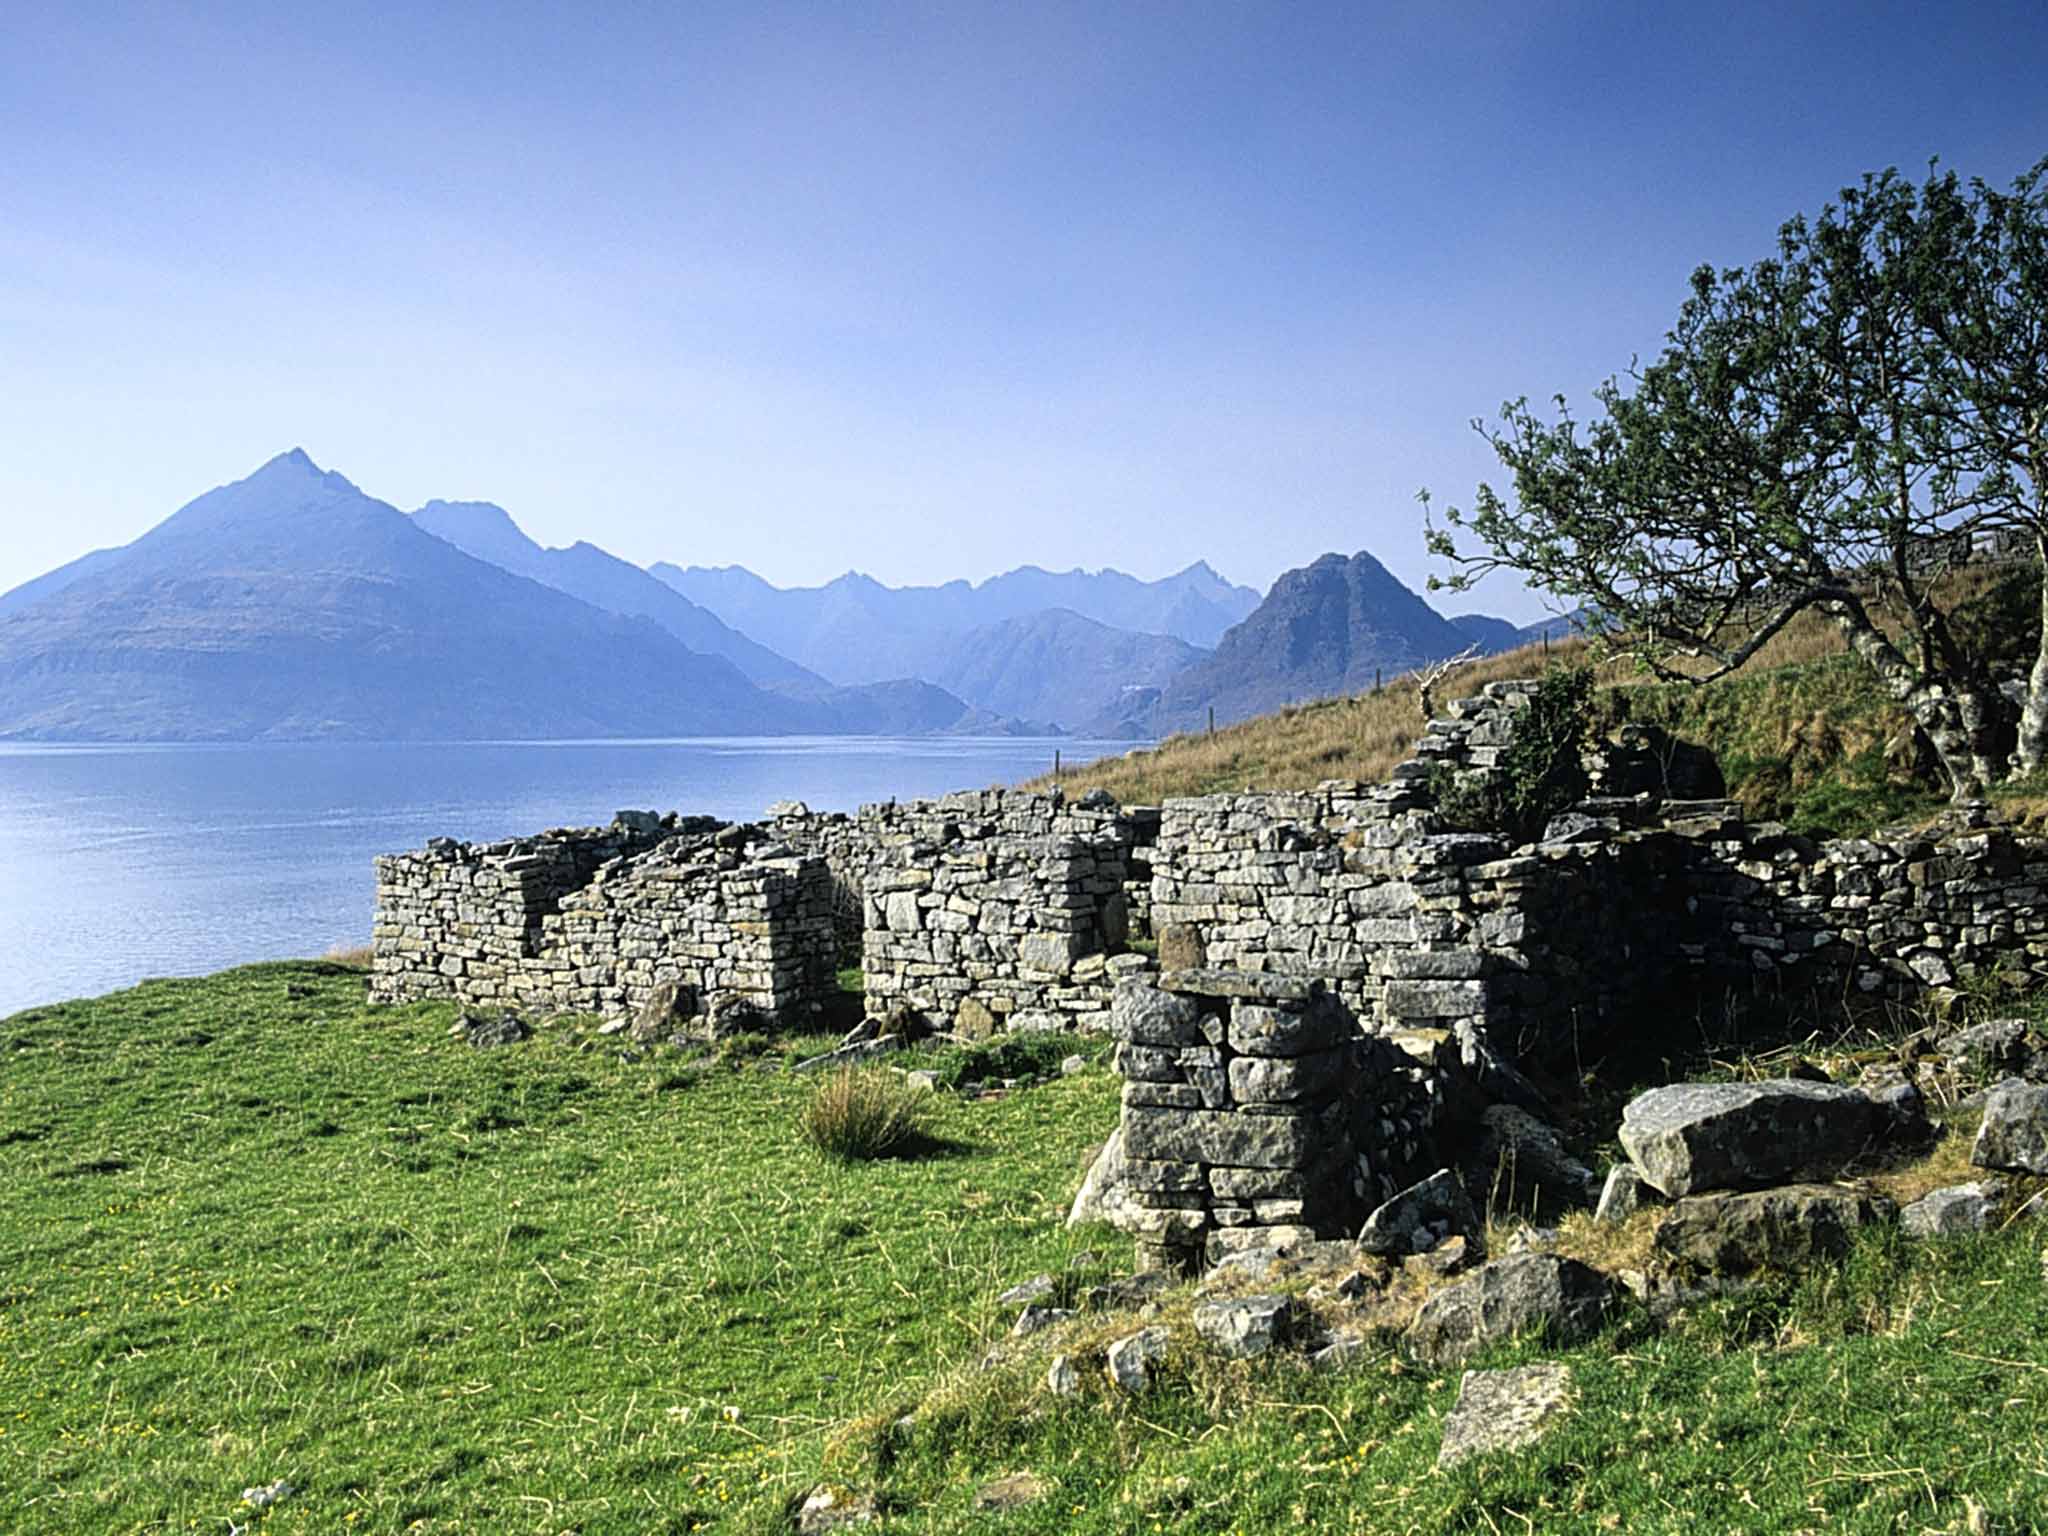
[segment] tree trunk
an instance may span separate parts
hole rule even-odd
[[[2037,653],[2028,681],[2018,729],[2014,766],[2020,774],[2030,774],[2040,769],[2048,758],[2048,534],[2037,535],[2037,550],[2042,560],[2041,629]]]
[[[1822,605],[1842,630],[1853,652],[1871,668],[1888,692],[1902,705],[1933,747],[1951,784],[1951,801],[1958,804],[1979,798],[1998,769],[1993,752],[1998,716],[1994,706],[1963,680],[1925,676],[1917,671],[1870,619],[1859,602],[1838,599]]]

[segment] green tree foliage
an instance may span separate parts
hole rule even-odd
[[[1513,478],[1508,495],[1482,484],[1469,510],[1449,509],[1428,537],[1454,571],[1431,585],[1461,589],[1492,569],[1512,569],[1563,601],[1592,610],[1610,640],[1668,679],[1710,680],[1739,668],[1802,611],[1824,613],[1931,742],[1959,800],[1979,792],[2013,752],[2028,767],[2048,748],[2048,670],[2035,621],[2031,698],[2015,713],[1952,621],[1946,577],[1989,529],[2048,531],[2039,473],[2048,462],[2046,160],[2004,193],[1935,173],[1918,189],[1892,171],[1866,177],[1810,221],[1796,217],[1781,229],[1776,254],[1742,269],[1699,268],[1660,355],[1595,391],[1595,413],[1582,422],[1558,396],[1554,418],[1512,401],[1494,426],[1475,422]],[[1876,613],[1900,615],[1903,637],[1879,624]]]

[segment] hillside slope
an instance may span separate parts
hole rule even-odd
[[[412,512],[416,525],[479,559],[568,594],[608,612],[651,620],[695,652],[725,657],[755,684],[815,692],[831,686],[822,678],[731,628],[712,613],[646,572],[583,540],[565,548],[545,548],[525,533],[504,509],[492,503],[434,500]]]

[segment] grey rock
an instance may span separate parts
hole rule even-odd
[[[1123,1132],[1120,1128],[1112,1133],[1086,1174],[1068,1214],[1067,1225],[1071,1227],[1097,1222],[1104,1222],[1123,1228],[1134,1207],[1124,1172]]]
[[[796,1520],[797,1536],[822,1536],[847,1526],[868,1524],[878,1519],[879,1509],[871,1494],[856,1494],[826,1486],[814,1490],[799,1508]]]
[[[1161,1109],[1127,1106],[1123,1116],[1124,1155],[1142,1159],[1256,1168],[1301,1168],[1311,1163],[1321,1140],[1315,1118],[1299,1114],[1242,1114],[1223,1111]]]
[[[1042,1273],[1007,1289],[996,1297],[997,1304],[1006,1307],[1021,1307],[1048,1301],[1056,1293],[1056,1282],[1049,1273]]]
[[[1421,1360],[1438,1365],[1455,1363],[1493,1342],[1540,1330],[1564,1345],[1587,1337],[1598,1328],[1613,1295],[1609,1281],[1597,1271],[1576,1261],[1549,1254],[1524,1254],[1493,1261],[1431,1296],[1419,1310],[1406,1335],[1408,1346]]]
[[[1047,1391],[1055,1396],[1066,1397],[1077,1395],[1080,1390],[1080,1379],[1078,1371],[1070,1357],[1063,1355],[1056,1355],[1049,1366],[1046,1381]]]
[[[692,989],[671,980],[656,986],[632,1019],[630,1033],[635,1042],[649,1043],[666,1038],[686,1026],[694,1014],[695,998]]]
[[[1116,986],[1111,1013],[1111,1032],[1118,1041],[1137,1046],[1172,1047],[1201,1044],[1199,1004],[1194,998],[1161,990],[1142,979],[1127,979]]]
[[[1646,1196],[1654,1199],[1654,1192],[1632,1165],[1620,1164],[1610,1169],[1602,1189],[1595,1211],[1595,1220],[1618,1225],[1627,1221],[1644,1203]]]
[[[1543,1363],[1508,1370],[1464,1372],[1457,1401],[1445,1419],[1437,1466],[1447,1468],[1478,1454],[1524,1448],[1535,1441],[1563,1416],[1570,1402],[1571,1373],[1561,1364]]]
[[[1303,1316],[1303,1309],[1295,1298],[1279,1295],[1261,1295],[1201,1302],[1194,1309],[1193,1322],[1197,1335],[1215,1352],[1228,1358],[1252,1358],[1283,1346],[1291,1340]]]
[[[1087,1058],[1077,1053],[1066,1057],[1061,1062],[1060,1069],[1062,1076],[1072,1076],[1083,1072],[1087,1069],[1088,1063]]]
[[[1988,1021],[1959,1030],[1942,1037],[1936,1042],[1936,1049],[1951,1062],[1981,1073],[2017,1072],[2026,1066],[2034,1054],[2027,1044],[2029,1025],[2024,1019],[2001,1019]]]
[[[484,1049],[519,1043],[529,1038],[533,1032],[531,1026],[516,1014],[505,1013],[487,1017],[467,1017],[463,1020],[466,1042],[473,1047]]]
[[[1151,1385],[1152,1368],[1164,1360],[1170,1341],[1170,1331],[1162,1326],[1151,1326],[1113,1342],[1106,1352],[1106,1375],[1113,1386],[1127,1393],[1141,1393]]]
[[[1158,961],[1162,971],[1174,972],[1199,969],[1204,965],[1205,951],[1202,935],[1198,927],[1190,923],[1169,923],[1162,928],[1158,937]]]
[[[1999,1190],[1995,1184],[1984,1182],[1937,1189],[1906,1206],[1900,1211],[1900,1227],[1907,1235],[1922,1238],[1935,1238],[1989,1230],[1996,1225]]]
[[[1012,1326],[1011,1333],[1013,1337],[1026,1337],[1072,1319],[1077,1313],[1067,1309],[1033,1305],[1025,1305]]]
[[[1482,1112],[1481,1123],[1489,1144],[1487,1161],[1497,1167],[1505,1163],[1510,1170],[1513,1186],[1518,1191],[1533,1185],[1550,1200],[1571,1206],[1590,1206],[1600,1197],[1600,1177],[1570,1152],[1556,1128],[1514,1104],[1494,1104]]]
[[[1360,1248],[1369,1253],[1396,1256],[1428,1252],[1452,1234],[1462,1235],[1476,1245],[1484,1229],[1481,1219],[1454,1172],[1443,1169],[1404,1190],[1374,1210],[1366,1220],[1357,1240]]]
[[[1794,1079],[1757,1083],[1691,1083],[1650,1090],[1627,1105],[1619,1133],[1622,1146],[1648,1183],[1673,1198],[1704,1190],[1761,1188],[1795,1179],[1832,1177],[1865,1149],[1877,1127],[1877,1112],[1870,1098],[1855,1089]]]
[[[1352,1332],[1338,1332],[1330,1335],[1326,1341],[1311,1352],[1309,1359],[1311,1367],[1318,1372],[1338,1372],[1348,1368],[1358,1361],[1367,1346],[1363,1335]]]
[[[1896,1217],[1894,1203],[1867,1191],[1829,1185],[1799,1184],[1764,1190],[1737,1192],[1721,1191],[1680,1199],[1660,1222],[1654,1239],[1659,1249],[1677,1261],[1721,1274],[1748,1274],[1764,1268],[1791,1268],[1820,1259],[1835,1259],[1847,1252],[1855,1229]]]
[[[1228,1038],[1232,1050],[1243,1056],[1293,1058],[1329,1052],[1357,1033],[1355,1021],[1339,1000],[1327,993],[1318,992],[1299,1004],[1269,1004],[1239,1000],[1231,1009]]]
[[[1996,1084],[1986,1097],[1983,1118],[1970,1158],[1975,1166],[2048,1175],[2048,1086],[2035,1085],[2013,1077]]]

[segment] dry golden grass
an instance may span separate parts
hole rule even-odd
[[[373,950],[370,945],[355,946],[336,946],[327,950],[321,958],[329,963],[366,971],[371,968],[373,961]]]
[[[1153,749],[1142,749],[1065,770],[1057,782],[1070,796],[1102,787],[1126,805],[1155,804],[1164,798],[1251,789],[1284,790],[1308,788],[1325,779],[1382,780],[1408,753],[1424,724],[1413,679],[1402,679],[1371,693],[1293,706],[1203,735],[1177,734]],[[1583,640],[1554,643],[1546,654],[1540,645],[1476,660],[1453,670],[1436,688],[1438,704],[1478,691],[1487,682],[1534,676],[1549,662],[1570,663],[1585,659],[1589,647]],[[1024,788],[1046,790],[1055,782],[1050,775],[1031,780]]]

